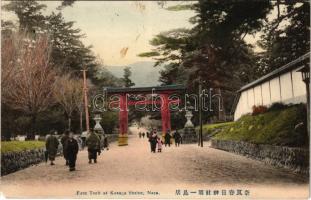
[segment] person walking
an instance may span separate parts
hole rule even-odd
[[[89,135],[86,140],[86,144],[88,148],[88,155],[90,165],[92,162],[93,159],[95,164],[96,162],[97,164],[97,157],[98,149],[100,149],[100,139],[95,133],[93,130],[91,130]]]
[[[57,131],[51,131],[51,134],[48,138],[47,136],[46,145],[46,149],[48,153],[48,157],[51,162],[51,163],[49,164],[54,165],[54,161],[56,156],[59,143],[59,142],[57,138],[56,139]]]
[[[65,146],[67,141],[69,138],[69,132],[70,131],[66,130],[63,135],[61,139],[61,143],[63,148],[63,155],[66,162],[65,165],[67,166],[69,164],[66,152],[65,150],[66,146]]]
[[[176,147],[180,147],[179,146],[181,142],[181,136],[178,131],[177,129],[174,135],[175,145]]]
[[[73,132],[70,132],[67,141],[66,139],[65,147],[65,151],[67,156],[69,168],[69,171],[75,171],[75,168],[77,156],[79,149],[78,143],[76,139],[74,139],[74,135]]]
[[[143,139],[145,136],[145,132],[143,132],[142,135]]]
[[[170,148],[171,140],[170,142],[171,138],[170,132],[168,129],[165,135],[165,147],[168,145]]]
[[[150,136],[149,140],[151,149],[151,152],[155,153],[156,149],[157,141],[157,136],[156,132],[152,132],[154,133]]]
[[[163,142],[160,138],[161,137],[157,137],[157,142],[158,152],[162,152],[162,148]]]
[[[103,147],[104,140],[103,139],[103,134],[99,131],[98,130],[94,131],[95,133],[98,137],[100,141],[99,144],[97,151],[98,155],[102,154],[101,153],[101,151]]]

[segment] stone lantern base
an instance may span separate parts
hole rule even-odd
[[[193,127],[185,127],[183,131],[182,138],[182,143],[185,144],[197,143],[198,140],[197,135],[195,131],[195,128]]]
[[[124,146],[128,145],[128,134],[119,134],[118,139],[118,146]]]

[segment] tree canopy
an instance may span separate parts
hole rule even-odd
[[[44,14],[46,6],[43,2],[32,0],[22,0],[20,1],[11,1],[4,4],[3,9],[15,13],[18,20],[17,22],[2,20],[1,38],[2,42],[1,48],[5,55],[1,57],[2,65],[2,108],[4,108],[6,113],[5,119],[6,123],[2,123],[2,131],[4,136],[8,137],[15,132],[25,133],[29,134],[30,138],[34,138],[34,133],[40,133],[48,131],[46,127],[54,128],[60,131],[69,128],[76,131],[81,130],[82,123],[81,100],[82,83],[80,84],[82,76],[81,69],[88,69],[88,87],[89,91],[98,91],[103,86],[113,86],[118,85],[119,80],[110,73],[105,67],[101,59],[94,55],[91,46],[84,45],[81,39],[85,36],[80,29],[75,27],[75,22],[65,20],[62,14],[62,10],[60,7],[50,14]],[[68,6],[71,2],[64,1],[61,6]],[[68,118],[68,126],[66,125],[65,118]]]
[[[194,3],[179,5],[168,7],[166,9],[174,12],[192,9],[196,14],[188,20],[194,25],[189,29],[181,29],[169,30],[156,35],[149,43],[154,47],[153,51],[139,54],[139,56],[154,58],[156,62],[155,66],[164,65],[164,70],[161,71],[160,81],[165,84],[185,83],[191,91],[196,90],[199,80],[202,80],[204,87],[211,88],[219,88],[222,92],[227,112],[231,110],[234,94],[241,86],[275,69],[308,52],[310,43],[310,19],[309,2],[305,1],[224,1],[202,0]],[[247,36],[258,35],[262,35],[256,44],[251,44],[246,40]],[[257,51],[260,46],[261,52]]]

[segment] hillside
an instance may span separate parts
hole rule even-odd
[[[138,62],[125,66],[106,66],[107,69],[114,75],[120,79],[123,75],[123,69],[126,67],[130,67],[132,72],[132,75],[131,80],[136,84],[134,85],[138,87],[143,86],[156,86],[161,84],[158,80],[160,75],[159,72],[162,68],[163,67],[153,67],[154,63],[155,62],[149,62],[145,61],[147,62]]]

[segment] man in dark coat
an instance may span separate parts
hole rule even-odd
[[[86,140],[86,144],[88,148],[88,153],[89,163],[92,163],[92,160],[94,160],[94,163],[97,163],[97,153],[99,148],[100,150],[100,138],[94,133],[95,132],[91,130],[89,135]]]
[[[69,136],[65,143],[65,150],[68,161],[69,167],[69,171],[74,171],[75,169],[75,167],[77,156],[79,149],[78,143],[76,139],[73,138],[73,132],[71,132],[70,131]]]
[[[177,130],[176,131],[174,135],[175,145],[176,147],[180,145],[181,141],[181,136]]]
[[[168,129],[165,135],[165,147],[167,144],[170,148],[171,140],[170,142],[171,138],[170,132]]]
[[[61,139],[61,143],[63,147],[63,155],[66,161],[66,165],[67,165],[69,164],[65,149],[67,147],[65,146],[67,141],[69,138],[69,132],[70,131],[66,130],[63,135]]]
[[[95,131],[95,133],[98,137],[100,141],[97,152],[99,156],[101,154],[101,150],[103,146],[104,141],[103,136],[99,131]]]
[[[54,164],[53,160],[54,162],[57,153],[59,142],[55,135],[58,133],[56,131],[52,131],[50,136],[47,138],[46,143],[46,150],[48,153],[49,160],[51,161],[51,165],[55,165]]]

